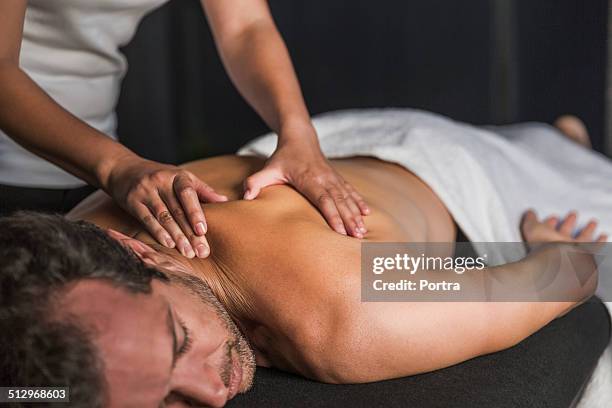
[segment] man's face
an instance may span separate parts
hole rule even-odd
[[[133,407],[146,408],[190,406],[189,403],[215,407],[222,406],[237,393],[246,391],[251,386],[255,367],[253,353],[247,342],[229,316],[205,285],[196,278],[160,268],[166,273],[170,272],[171,283],[153,280],[151,294],[133,294],[100,280],[83,280],[68,291],[60,303],[63,311],[78,316],[78,320],[94,331],[93,339],[103,361],[111,407]]]

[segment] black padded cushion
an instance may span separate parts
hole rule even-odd
[[[513,348],[490,355],[476,358],[455,366],[434,372],[399,379],[367,384],[349,385],[332,385],[319,383],[272,369],[258,368],[253,389],[229,402],[227,407],[435,407],[469,408],[480,407],[569,407],[589,378],[610,339],[610,320],[605,306],[595,298],[563,317],[554,321]]]

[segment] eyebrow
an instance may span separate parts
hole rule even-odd
[[[169,305],[168,305],[167,313],[167,317],[166,322],[168,330],[172,339],[172,368],[174,368],[176,364],[176,361],[178,357],[177,348],[177,338],[176,333],[174,328],[175,326],[174,318]]]

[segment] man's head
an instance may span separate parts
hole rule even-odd
[[[250,386],[254,370],[253,354],[244,338],[225,310],[202,281],[191,276],[169,257],[135,241],[130,245],[147,263],[142,261],[115,239],[91,224],[70,222],[58,216],[22,213],[0,220],[0,288],[1,292],[0,343],[3,376],[1,385],[70,386],[72,406],[133,406],[137,407],[184,406],[185,401],[217,406]]]

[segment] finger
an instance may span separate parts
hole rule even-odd
[[[193,230],[181,204],[171,193],[162,197],[167,204],[176,222],[189,242],[189,246],[183,243],[182,248],[182,252],[184,256],[191,258],[196,255],[200,258],[206,258],[210,253],[210,247],[205,236],[203,235],[199,236],[193,233]],[[197,206],[201,209],[199,202]]]
[[[606,234],[600,234],[596,241],[598,243],[604,243],[608,241],[608,235]]]
[[[322,214],[327,222],[334,231],[343,235],[348,235],[343,222],[343,221],[331,196],[326,190],[322,189],[319,192],[314,194],[316,198],[312,201]]]
[[[524,227],[530,229],[535,227],[538,223],[538,219],[537,215],[534,210],[529,209],[524,213],[522,223]]]
[[[352,218],[356,225],[357,232],[359,232],[361,236],[357,237],[361,239],[367,231],[365,224],[363,220],[361,211],[355,200],[351,194],[349,190],[345,190],[344,195],[345,193],[346,200],[345,200],[348,207],[352,214]]]
[[[524,241],[531,241],[532,234],[534,233],[534,229],[537,227],[538,223],[537,215],[533,210],[529,209],[523,215],[521,221],[521,231]]]
[[[369,215],[370,213],[370,208],[360,194],[348,183],[347,184],[346,182],[345,187],[349,192],[351,196],[357,205],[360,211],[361,215]]]
[[[559,220],[558,216],[549,216],[543,221],[548,227],[556,229],[557,225],[559,224]]]
[[[203,202],[212,202],[210,203],[219,202],[224,202],[228,201],[228,197],[222,194],[217,193],[214,189],[207,184],[198,179],[197,178],[194,184],[194,188],[200,201]]]
[[[597,227],[597,222],[593,220],[591,220],[578,234],[575,239],[580,242],[592,242],[594,233]]]
[[[144,225],[146,229],[156,240],[158,242],[168,248],[174,248],[176,244],[169,233],[161,226],[156,217],[149,207],[143,204],[139,204],[133,208],[134,214],[140,222]]]
[[[176,194],[193,230],[198,236],[204,236],[207,230],[207,225],[203,210],[201,205],[193,183],[188,177],[182,176],[177,176],[174,180],[173,187]]]
[[[168,198],[163,196],[160,198],[148,203],[149,208],[155,215],[159,223],[170,235],[176,244],[177,249],[185,256],[190,258],[194,256],[193,250],[182,230],[177,223],[171,211],[168,207],[170,205]],[[176,207],[174,207],[175,212],[178,212]]]
[[[176,238],[177,246],[182,255],[188,258],[192,258],[197,255],[194,249],[199,247],[202,245],[208,246],[205,238],[201,236],[196,235],[193,231],[181,204],[172,191],[167,191],[160,194],[170,211],[175,222],[178,228],[177,234],[179,238]]]
[[[307,188],[299,189],[302,193],[320,212],[330,227],[336,232],[343,235],[347,235],[347,233],[337,208],[329,192],[317,184],[311,185]]]
[[[577,214],[575,211],[571,211],[562,222],[559,227],[558,230],[559,232],[566,236],[571,236],[574,229],[576,225],[577,218]]]
[[[264,169],[249,176],[244,182],[244,194],[243,198],[246,200],[251,200],[257,197],[262,189],[265,187],[272,185],[282,184],[282,181],[277,172],[270,169]]]
[[[353,219],[356,225],[357,232],[358,232],[362,235],[358,238],[362,238],[366,233],[367,229],[363,220],[361,211],[359,207],[352,196],[348,192],[347,194],[346,203],[348,207],[352,214]]]
[[[343,223],[346,232],[350,235],[357,238],[362,238],[363,234],[360,229],[354,215],[359,214],[358,209],[355,205],[355,211],[352,211],[348,200],[349,194],[339,188],[333,187],[328,190],[332,198]]]

